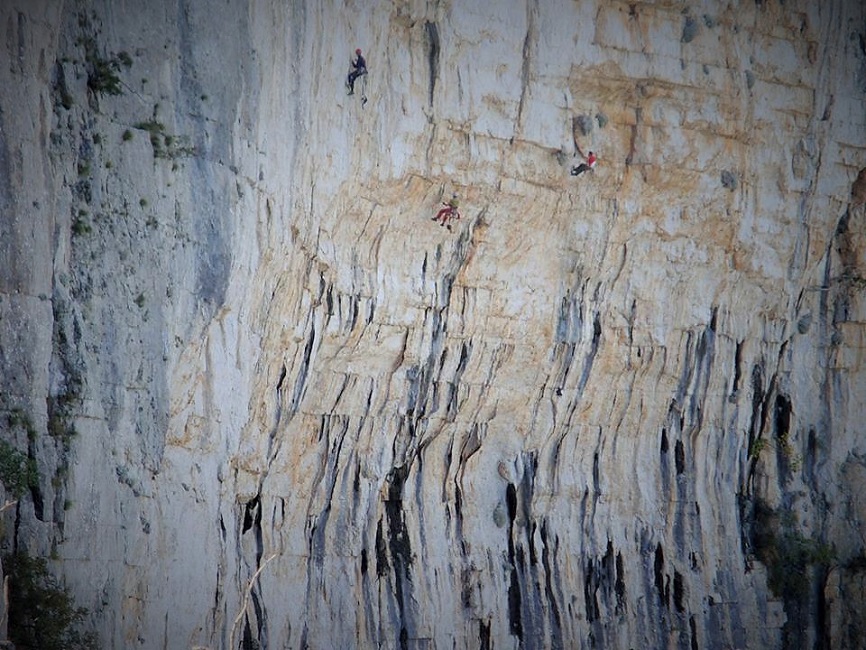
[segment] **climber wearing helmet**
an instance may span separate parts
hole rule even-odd
[[[456,192],[452,194],[451,199],[447,202],[443,202],[443,206],[432,220],[440,222],[440,225],[445,226],[452,218],[460,219],[460,215],[458,211],[459,201],[458,195]],[[447,229],[451,229],[450,224]]]
[[[367,74],[366,63],[360,48],[355,50],[356,58],[351,62],[352,68],[348,75],[347,82],[347,86],[349,90],[348,95],[354,95],[354,84],[356,79],[360,76]]]

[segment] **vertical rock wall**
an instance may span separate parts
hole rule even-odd
[[[6,2],[0,10],[4,36],[0,164],[0,355],[3,437],[36,461],[41,479],[3,515],[3,548],[51,558],[106,647],[665,648],[858,647],[864,635],[864,487],[866,223],[866,12],[855,2],[658,3],[580,2],[211,2]],[[441,199],[459,191],[463,218],[448,231],[429,221]],[[371,73],[346,97],[343,80],[353,48],[363,47]],[[567,170],[591,149],[601,157],[595,172],[574,178]]]

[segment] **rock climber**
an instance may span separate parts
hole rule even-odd
[[[577,166],[572,167],[570,174],[573,176],[577,176],[585,172],[593,170],[596,164],[597,159],[595,155],[592,151],[589,151],[586,161]]]
[[[349,90],[348,95],[354,95],[354,84],[356,79],[361,76],[367,74],[366,62],[364,57],[362,55],[362,50],[359,48],[355,50],[356,58],[351,62],[352,68],[348,75],[346,84]]]
[[[443,202],[443,206],[432,220],[437,221],[443,226],[447,226],[450,231],[451,228],[449,221],[452,219],[460,219],[460,215],[458,210],[459,202],[459,196],[455,191],[448,202]]]

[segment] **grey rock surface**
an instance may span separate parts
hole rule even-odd
[[[36,462],[40,479],[17,500],[5,484],[1,547],[43,557],[89,614],[86,623],[104,648],[859,648],[866,637],[866,372],[866,29],[866,5],[846,0],[737,3],[549,2],[366,2],[9,0],[0,6],[4,45],[0,86],[0,437]],[[370,70],[348,97],[343,81],[354,49],[362,47]],[[430,219],[455,191],[463,218],[442,229]],[[595,170],[575,178],[568,173],[591,150],[600,156]]]

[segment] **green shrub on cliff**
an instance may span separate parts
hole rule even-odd
[[[18,552],[3,557],[3,568],[9,578],[9,601],[8,636],[18,650],[90,650],[98,647],[92,634],[82,632],[79,628],[89,612],[84,608],[76,607],[68,591],[49,573],[44,559],[31,557],[25,553]]]
[[[37,482],[38,476],[35,461],[16,449],[5,440],[0,440],[0,480],[8,492],[15,497],[19,497]]]

